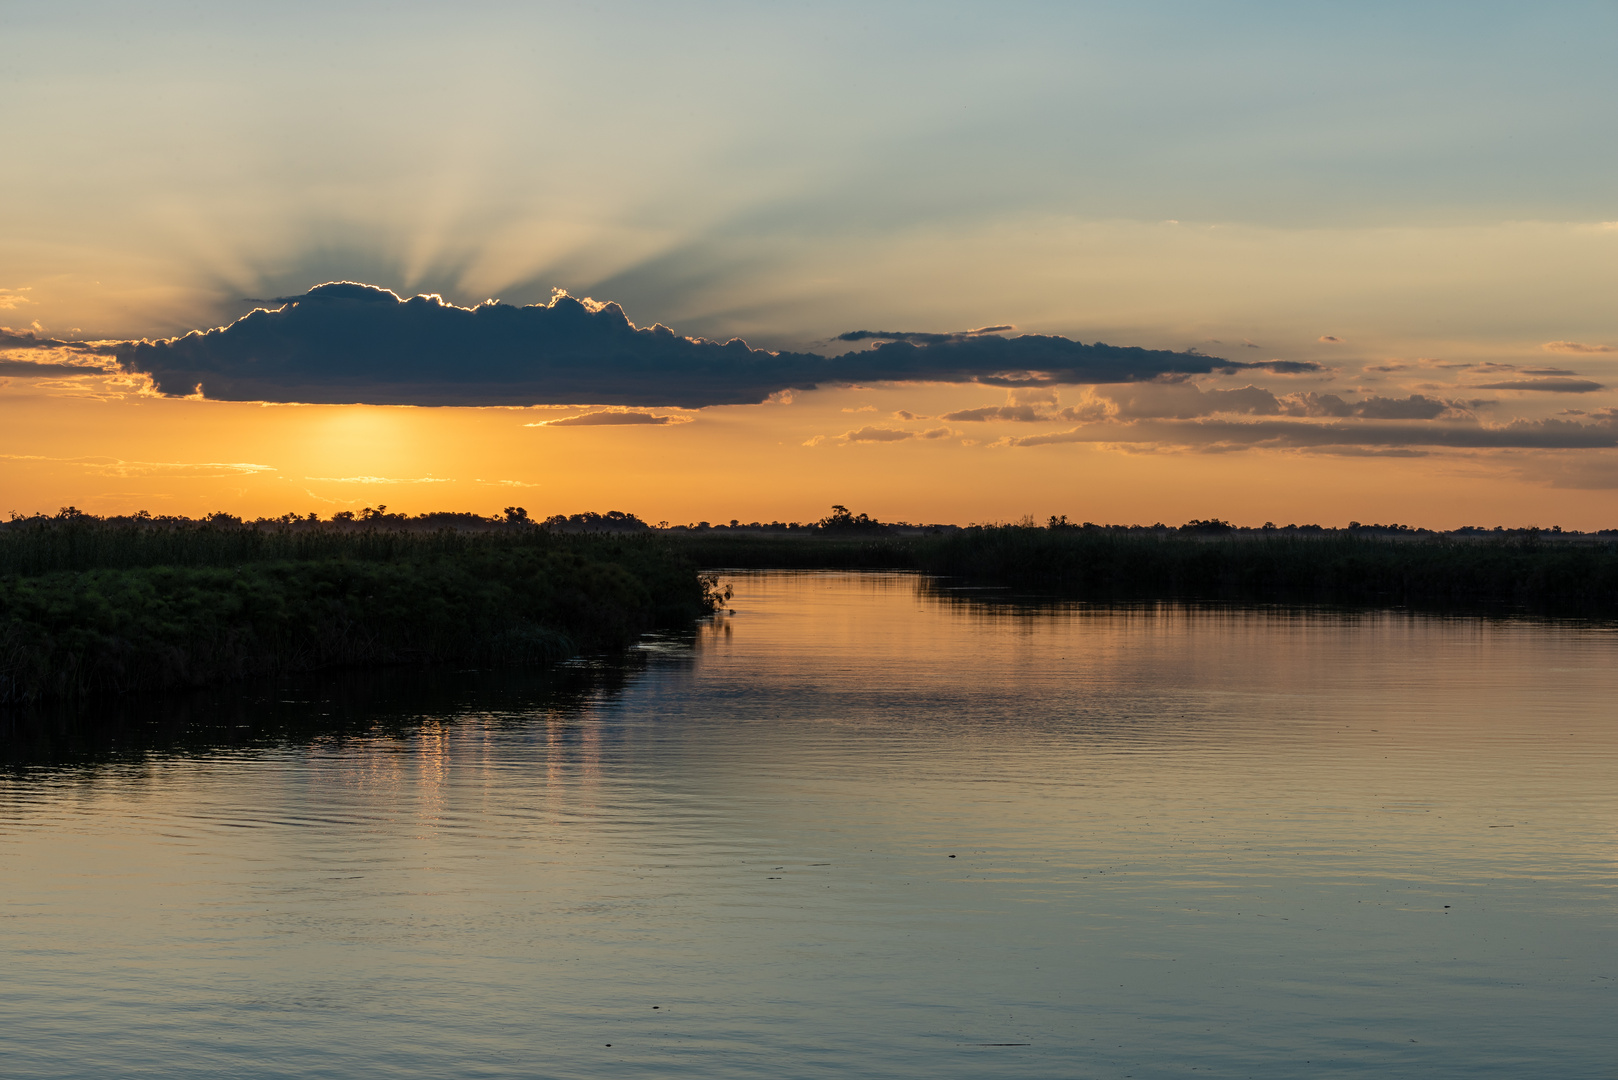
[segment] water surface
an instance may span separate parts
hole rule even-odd
[[[1617,972],[1618,640],[1603,626],[1393,614],[1018,604],[901,575],[738,574],[735,612],[686,639],[651,640],[634,661],[551,677],[394,672],[169,702],[163,712],[11,739],[12,768],[0,774],[0,1054],[6,1076],[445,1077],[705,1077],[1612,1076]]]

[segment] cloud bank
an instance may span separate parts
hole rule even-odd
[[[775,393],[834,385],[892,382],[974,383],[1004,387],[1123,383],[1255,368],[1282,373],[1320,369],[1315,365],[1285,361],[1245,364],[1195,353],[1088,344],[1057,336],[999,336],[1002,326],[955,333],[854,331],[841,337],[848,342],[876,342],[875,347],[834,356],[755,349],[738,339],[723,343],[683,337],[660,325],[636,327],[618,305],[558,295],[547,304],[520,307],[492,301],[467,309],[428,295],[402,299],[387,289],[338,281],[283,300],[279,309],[259,308],[228,326],[168,340],[122,343],[115,351],[123,370],[150,376],[157,391],[239,401],[485,406],[581,403],[624,406],[698,408],[711,405],[760,403]]]
[[[1312,423],[1288,420],[1233,421],[1225,420],[1110,422],[1008,440],[1008,445],[1028,447],[1068,443],[1115,444],[1157,444],[1207,449],[1228,449],[1258,447],[1298,449],[1332,449],[1344,447],[1425,447],[1455,449],[1598,449],[1618,447],[1618,417],[1606,414],[1591,423],[1557,420],[1519,420],[1495,427],[1476,424],[1408,424],[1353,422]]]

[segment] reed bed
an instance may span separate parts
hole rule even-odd
[[[526,525],[469,531],[217,522],[102,520],[83,517],[14,521],[0,531],[0,705],[208,684],[239,678],[358,665],[440,663],[541,663],[588,650],[622,647],[643,631],[710,612],[722,599],[686,557],[656,536],[567,536]]]

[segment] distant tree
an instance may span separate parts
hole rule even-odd
[[[831,513],[817,522],[818,528],[828,531],[848,531],[871,532],[883,531],[887,528],[882,522],[863,513],[855,515],[845,505],[833,504]]]

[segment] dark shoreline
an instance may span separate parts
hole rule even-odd
[[[723,599],[677,548],[652,536],[568,536],[529,526],[475,531],[261,530],[249,525],[134,526],[78,519],[31,523],[31,531],[0,536],[0,637],[0,706],[86,700],[336,669],[398,665],[545,665],[586,652],[621,650],[647,630],[684,624],[711,612]]]
[[[121,696],[337,669],[410,665],[542,666],[585,652],[620,651],[650,629],[685,625],[724,604],[709,569],[902,570],[1053,599],[1117,602],[1330,605],[1460,614],[1525,614],[1602,619],[1618,618],[1618,536],[1529,530],[1440,533],[1397,527],[1236,530],[1221,522],[1194,522],[1180,529],[1050,525],[898,527],[847,515],[811,526],[650,529],[629,514],[606,519],[616,528],[572,528],[567,520],[538,525],[521,516],[437,524],[392,515],[356,522],[106,519],[65,514],[14,520],[0,528],[0,708]]]
[[[696,534],[677,540],[689,559],[701,566],[743,569],[894,569],[1059,598],[1110,601],[1330,604],[1476,613],[1521,613],[1600,618],[1618,617],[1618,538],[1524,532],[1503,535],[1385,534],[1341,530],[1302,534],[1260,531],[1213,533],[1170,530],[988,526],[909,536],[898,534],[773,536]]]

